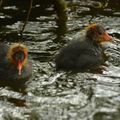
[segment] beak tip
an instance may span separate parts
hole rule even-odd
[[[20,76],[22,73],[22,68],[23,66],[21,60],[18,64],[17,68],[18,70],[18,75]]]
[[[18,74],[20,77],[21,73],[21,70],[19,70]]]
[[[106,32],[104,32],[104,37],[105,41],[110,41],[111,42],[112,41],[112,37]]]

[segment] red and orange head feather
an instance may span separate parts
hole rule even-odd
[[[12,45],[11,46],[8,51],[7,55],[7,59],[8,58],[10,63],[16,64],[16,61],[14,60],[12,56],[16,53],[21,51],[22,52],[24,53],[25,57],[24,61],[23,62],[23,67],[27,62],[28,54],[28,50],[25,45],[24,45],[20,43],[15,43]]]
[[[85,27],[85,30],[87,30],[94,29],[92,30],[96,29],[97,24],[95,23],[90,24],[89,26]]]

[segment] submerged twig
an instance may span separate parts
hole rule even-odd
[[[61,76],[65,74],[66,73],[58,73],[56,74],[51,76],[46,79],[49,79],[49,82],[45,82],[41,85],[47,86],[45,85],[51,85],[55,82],[56,82],[57,79],[61,77]]]
[[[4,0],[0,0],[0,8],[1,8],[3,1]]]
[[[24,30],[26,25],[29,18],[32,6],[33,0],[30,0],[30,3],[27,15],[22,28],[20,32],[21,37]]]

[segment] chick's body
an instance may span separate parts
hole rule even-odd
[[[63,47],[60,51],[55,57],[56,69],[59,70],[75,70],[80,71],[89,70],[93,70],[97,69],[100,65],[104,64],[105,60],[104,55],[105,57],[104,51],[101,46],[100,43],[101,41],[110,40],[111,38],[110,36],[106,36],[109,34],[103,33],[106,31],[100,26],[94,25],[82,31],[82,35],[80,32],[80,35],[76,36],[74,40],[70,42],[67,46]],[[98,32],[102,32],[98,34],[97,34]]]

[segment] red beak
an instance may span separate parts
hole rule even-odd
[[[23,64],[21,60],[19,60],[18,63],[17,67],[18,71],[18,75],[21,75],[22,71]]]
[[[111,42],[112,41],[112,37],[109,35],[107,34],[109,33],[105,32],[104,31],[103,36],[102,42],[105,42],[110,41]]]

